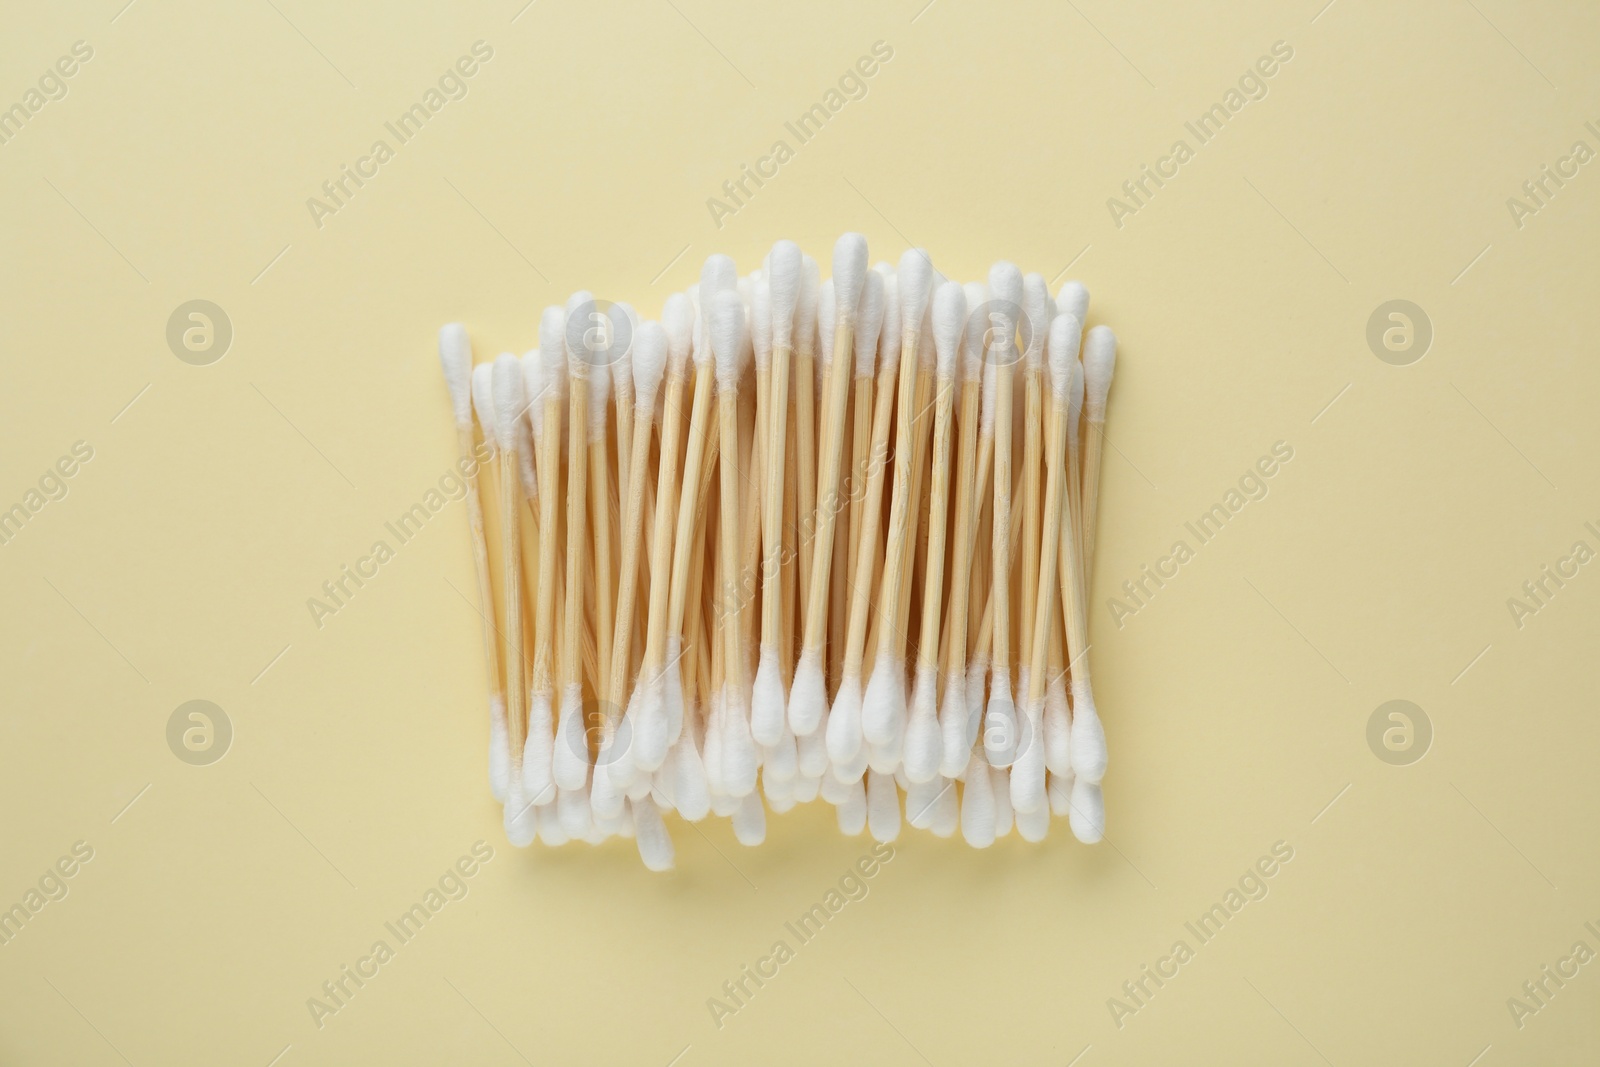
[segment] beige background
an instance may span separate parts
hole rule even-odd
[[[1505,602],[1600,523],[1595,419],[1600,164],[1591,163],[1518,229],[1505,201],[1600,123],[1600,13],[1580,2],[1113,4],[729,4],[717,0],[424,4],[79,0],[6,6],[0,34],[0,106],[10,106],[78,39],[95,51],[56,100],[0,148],[1,504],[9,508],[79,439],[95,456],[1,553],[0,907],[10,907],[80,839],[95,855],[0,954],[0,1063],[27,1064],[671,1063],[1542,1064],[1592,1062],[1600,1050],[1600,966],[1589,964],[1519,1029],[1505,1002],[1600,925],[1594,652],[1600,581],[1591,563],[1519,630]],[[1042,848],[1010,838],[985,854],[913,833],[850,905],[719,1030],[705,1006],[866,852],[820,805],[773,820],[765,848],[740,849],[725,822],[674,828],[679,870],[651,877],[629,843],[511,851],[484,783],[485,715],[464,510],[453,504],[319,631],[304,602],[370,545],[453,461],[453,435],[433,343],[441,321],[468,322],[482,357],[533,345],[538,308],[582,286],[652,313],[718,249],[749,268],[778,236],[822,255],[844,229],[866,232],[876,260],[922,244],[952,277],[977,277],[995,257],[1087,286],[1123,344],[1112,407],[1092,652],[1111,746],[1108,842],[1086,849],[1058,825]],[[1104,603],[1280,439],[1295,456],[1231,525],[1118,631]],[[319,230],[305,203],[480,38],[495,51],[469,86]],[[453,902],[319,1030],[305,1004],[480,838],[495,855]],[[1105,204],[1280,39],[1295,52],[1268,87],[1119,230]],[[880,39],[895,57],[719,231],[704,203]],[[1367,718],[1389,699],[1413,700],[1433,723],[1432,751],[1411,766],[1387,766],[1367,747]],[[236,337],[214,366],[180,363],[163,338],[169,314],[196,297],[224,307]],[[220,763],[186,766],[164,740],[168,716],[197,697],[225,708],[236,734]],[[1367,317],[1394,297],[1420,304],[1436,334],[1420,363],[1385,365],[1365,343]],[[1295,855],[1209,945],[1184,930],[1281,839]],[[1182,938],[1195,958],[1119,1028],[1107,1001]]]

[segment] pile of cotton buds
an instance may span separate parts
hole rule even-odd
[[[1087,623],[1104,421],[1117,344],[1106,325],[1084,332],[1088,290],[1070,281],[1052,298],[1043,278],[1001,261],[982,283],[947,281],[920,248],[869,270],[866,238],[846,233],[834,248],[831,280],[793,242],[779,241],[756,272],[742,278],[728,256],[707,258],[698,284],[668,298],[657,322],[581,291],[541,315],[538,349],[475,365],[465,327],[445,325],[438,345],[454,408],[481,603],[490,710],[489,779],[513,845],[632,836],[650,870],[671,868],[674,848],[662,815],[731,817],[737,840],[751,846],[764,840],[767,815],[819,797],[835,806],[841,831],[889,841],[908,823],[982,848],[1011,831],[1038,842],[1056,813],[1088,844],[1103,836],[1106,744],[1090,686]]]

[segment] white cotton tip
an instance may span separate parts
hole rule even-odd
[[[1045,805],[1046,771],[1043,729],[1044,702],[1042,698],[1037,705],[1026,709],[1026,724],[1016,760],[1010,768],[1010,796],[1012,808],[1018,813],[1031,812]]]
[[[793,346],[797,309],[801,299],[805,266],[800,249],[792,240],[778,240],[768,254],[768,280],[771,298],[773,343],[776,348],[789,348]]]
[[[743,798],[735,797],[728,794],[713,792],[711,796],[711,813],[720,818],[728,818],[734,815],[740,808]]]
[[[1048,684],[1045,699],[1044,722],[1044,752],[1046,766],[1050,773],[1058,775],[1071,773],[1071,724],[1069,707],[1064,680],[1059,676]]]
[[[926,781],[908,783],[905,798],[905,812],[906,822],[915,829],[929,829],[934,819],[940,792],[947,787],[954,789],[945,779],[936,776]]]
[[[1019,746],[1020,719],[1014,700],[1007,671],[997,669],[993,674],[983,725],[983,744],[987,762],[993,766],[1006,767],[1015,761]]]
[[[1015,811],[1015,823],[1019,836],[1029,843],[1039,843],[1047,837],[1052,813],[1048,804],[1042,802],[1027,813],[1019,809]]]
[[[832,276],[837,296],[839,313],[844,318],[851,319],[855,316],[866,278],[868,259],[868,247],[866,238],[858,233],[846,233],[837,240],[833,254]]]
[[[1081,842],[1087,844],[1097,843],[1103,838],[1105,825],[1104,801],[1101,785],[1088,783],[1079,778],[1072,783],[1069,816],[1069,824],[1074,835]]]
[[[611,774],[610,754],[602,752],[593,769],[590,789],[591,811],[595,820],[609,827],[621,819],[626,802],[625,784],[620,787]],[[613,827],[609,832],[616,832]]]
[[[733,259],[725,254],[716,253],[707,257],[702,266],[697,292],[703,317],[709,322],[709,311],[712,301],[719,292],[737,289],[738,278],[737,267]]]
[[[524,795],[534,804],[543,805],[554,801],[553,756],[553,712],[549,693],[535,693],[531,696],[528,715],[528,728],[522,756],[521,781]]]
[[[929,828],[936,837],[947,839],[953,835],[958,827],[960,814],[959,796],[954,779],[941,778],[932,783],[940,787],[936,798]]]
[[[710,810],[710,798],[705,769],[691,731],[685,731],[674,746],[670,765],[672,769],[672,797],[674,805],[681,816],[692,823],[704,818]]]
[[[503,353],[494,360],[492,382],[496,440],[498,449],[508,456],[513,454],[516,447],[516,427],[524,409],[523,382],[520,360],[512,353]]]
[[[800,286],[795,311],[795,319],[793,340],[796,348],[804,348],[809,343],[814,346],[817,332],[818,304],[821,288],[819,267],[816,261],[808,255],[803,255]]]
[[[1008,261],[1001,261],[994,264],[989,271],[988,284],[993,303],[992,311],[994,316],[993,326],[1000,331],[1000,344],[1005,345],[1012,343],[1022,310],[1023,292],[1023,281],[1019,267]]]
[[[664,374],[669,347],[667,333],[660,322],[648,321],[640,325],[634,335],[632,350],[632,369],[636,408],[642,410],[653,410],[657,393]]]
[[[861,704],[861,728],[863,737],[869,744],[882,745],[890,741],[894,734],[897,719],[904,718],[906,711],[906,684],[904,664],[895,656],[887,652],[879,652]]]
[[[624,793],[630,801],[642,800],[652,793],[654,776],[650,774],[636,773],[631,781],[626,786]]]
[[[597,365],[590,377],[588,397],[588,415],[587,424],[588,440],[592,443],[605,440],[607,421],[607,414],[612,386],[612,378],[605,367]]]
[[[733,815],[732,823],[736,840],[741,844],[748,847],[758,846],[764,842],[766,833],[766,822],[765,811],[760,794],[753,792],[744,795]]]
[[[1071,755],[1073,770],[1076,776],[1090,784],[1099,784],[1107,768],[1107,745],[1103,727],[1097,714],[1088,679],[1074,676],[1072,686],[1072,701],[1073,717],[1071,735]]]
[[[908,249],[901,257],[898,269],[898,313],[901,330],[905,335],[920,329],[931,296],[934,271],[931,259],[923,248]]]
[[[1082,364],[1074,360],[1071,366],[1071,377],[1067,394],[1068,410],[1069,440],[1075,442],[1078,436],[1078,430],[1084,402],[1084,374]]]
[[[939,287],[932,300],[933,335],[937,356],[938,373],[942,379],[954,376],[961,351],[967,311],[967,298],[963,286],[955,282],[947,282]],[[972,363],[970,380],[976,380],[978,364]]]
[[[521,361],[524,386],[524,396],[533,433],[533,442],[536,447],[542,432],[545,392],[545,369],[540,349],[532,349],[524,354]]]
[[[890,737],[884,742],[875,744],[869,743],[864,746],[868,767],[880,773],[889,774],[900,774],[902,767],[907,719],[904,702],[892,719]]]
[[[758,666],[753,682],[751,696],[751,733],[755,741],[764,746],[776,745],[783,735],[787,712],[778,648],[762,645]]]
[[[490,697],[490,719],[488,765],[491,795],[497,802],[504,803],[511,770],[511,763],[505,702],[498,694]]]
[[[1066,400],[1070,392],[1071,367],[1077,362],[1081,327],[1078,321],[1070,315],[1059,315],[1051,323],[1049,331],[1048,356],[1052,390],[1059,399]]]
[[[872,771],[867,774],[866,784],[868,821],[871,837],[880,842],[891,842],[899,836],[901,820],[898,791],[893,776]]]
[[[883,274],[883,296],[884,312],[876,346],[882,360],[886,366],[897,366],[902,345],[902,331],[898,308],[898,279],[891,271]]]
[[[631,748],[633,762],[641,772],[652,773],[661,766],[666,757],[671,741],[665,705],[666,683],[660,677],[636,684],[630,698],[627,715],[631,726]]]
[[[613,389],[619,398],[625,399],[633,384],[633,371],[632,367],[638,332],[642,322],[634,308],[626,302],[617,302],[611,306],[606,315],[609,321],[608,338],[612,360],[610,367]]]
[[[482,429],[484,439],[492,452],[497,451],[498,443],[494,410],[493,377],[493,368],[491,363],[482,363],[473,368],[470,381],[472,404]]]
[[[858,780],[845,781],[832,774],[825,774],[818,789],[822,799],[837,806],[847,800],[853,783]]]
[[[642,861],[648,870],[658,872],[671,870],[674,864],[675,850],[669,833],[655,804],[650,802],[630,804],[635,841]]]
[[[885,289],[882,275],[874,271],[869,273],[863,288],[854,332],[854,353],[857,377],[862,374],[863,360],[869,366],[878,349],[877,344],[883,321]]]
[[[792,733],[784,728],[776,744],[762,747],[762,774],[764,779],[792,781],[798,775],[798,756],[796,739]]]
[[[580,685],[567,685],[563,690],[552,759],[552,776],[555,783],[562,790],[579,789],[587,780],[588,769],[587,746],[583,716],[581,690]]]
[[[995,812],[995,839],[1003,838],[1011,832],[1014,820],[1014,812],[1011,804],[1009,782],[1010,768],[989,766],[987,770],[990,778]]]
[[[1047,336],[1051,325],[1050,300],[1047,284],[1041,274],[1029,273],[1023,277],[1022,296],[1023,330],[1026,344],[1025,355],[1028,367],[1038,368],[1043,360]]]
[[[593,339],[591,331],[596,327],[592,320],[596,306],[592,293],[580,290],[570,295],[564,306],[565,316],[562,329],[562,343],[567,359],[568,374],[573,377],[586,379],[590,377],[589,370],[594,357],[589,345]]]
[[[730,688],[724,688],[724,725],[722,760],[722,782],[726,792],[735,797],[745,797],[756,788],[759,765],[758,752],[751,734],[745,706],[746,694]]]
[[[542,312],[539,327],[540,344],[538,349],[543,367],[542,384],[547,391],[546,398],[553,394],[558,397],[565,395],[567,377],[566,326],[566,312],[561,306],[551,305]]]
[[[750,330],[755,362],[758,369],[766,369],[770,364],[774,342],[773,327],[773,313],[770,286],[767,281],[757,281],[752,288],[750,307]]]
[[[962,285],[966,304],[964,329],[961,341],[963,380],[976,380],[984,363],[986,338],[990,324],[987,307],[989,292],[986,284],[979,282],[970,282]]]
[[[805,650],[797,663],[787,707],[790,729],[799,737],[806,737],[815,733],[827,708],[826,686],[819,654],[816,650]]]
[[[538,822],[537,809],[523,794],[518,779],[512,778],[508,783],[503,813],[503,827],[508,843],[519,848],[528,846],[536,838]]]
[[[1067,281],[1057,293],[1056,300],[1058,314],[1070,315],[1080,323],[1085,323],[1090,299],[1089,291],[1078,281]]]
[[[794,796],[794,778],[782,779],[774,776],[764,767],[762,777],[762,786],[760,794],[775,814],[782,814],[793,809],[796,803]]]
[[[1047,786],[1047,795],[1051,812],[1054,816],[1067,816],[1070,812],[1070,797],[1074,779],[1069,769],[1064,775],[1053,773],[1048,775]]]
[[[438,341],[439,357],[451,397],[454,417],[457,426],[461,428],[470,427],[472,410],[471,403],[472,352],[470,339],[464,325],[460,323],[450,323],[440,328]]]
[[[935,779],[938,775],[944,753],[942,736],[938,715],[937,687],[938,673],[936,667],[919,667],[913,690],[903,752],[906,778],[913,783],[923,783]]]
[[[681,638],[672,635],[667,642],[667,658],[663,674],[662,689],[662,705],[665,716],[669,743],[675,743],[682,732],[685,719],[685,697],[681,673]]]
[[[833,357],[834,341],[834,332],[837,314],[837,303],[832,279],[822,284],[819,294],[817,333],[818,345],[817,356],[817,367],[819,375],[831,365]]]
[[[975,848],[986,848],[995,841],[995,798],[991,779],[980,753],[974,752],[966,769],[965,782],[961,803],[960,822],[963,837],[969,845]]]
[[[660,321],[666,337],[668,356],[674,368],[683,369],[690,356],[696,315],[693,303],[687,295],[681,292],[670,295],[664,305]]]
[[[633,719],[634,711],[631,697],[630,704],[617,724],[614,732],[597,757],[597,762],[605,764],[608,776],[617,789],[625,794],[640,778],[649,779],[652,772],[641,771],[636,762],[636,746],[633,741],[634,731]],[[636,694],[639,687],[635,687]]]
[[[570,839],[587,839],[593,833],[593,821],[587,787],[581,786],[574,789],[559,789],[555,804],[561,825]]]
[[[798,775],[802,777],[820,777],[827,771],[828,765],[825,732],[819,729],[808,735],[796,736],[796,763]]]
[[[723,757],[723,739],[725,732],[724,697],[722,689],[711,694],[707,711],[702,748],[702,761],[705,768],[709,790],[713,798],[714,810],[716,797],[730,794],[724,782]]]
[[[817,798],[823,779],[823,775],[812,776],[806,775],[798,775],[794,781],[793,794],[796,803],[809,803]]]
[[[846,761],[833,763],[830,768],[830,773],[842,781],[852,781],[860,778],[871,767],[876,748],[864,742],[857,749],[856,754]],[[889,765],[888,769],[892,769],[893,760],[885,760]],[[879,770],[887,770],[881,766]]]
[[[1115,366],[1116,354],[1116,341],[1114,333],[1109,326],[1099,325],[1090,330],[1084,343],[1083,363],[1085,379],[1087,414],[1091,422],[1104,422],[1106,404]]]
[[[709,326],[710,345],[715,361],[719,389],[736,389],[739,380],[744,346],[748,336],[744,304],[735,291],[723,290],[714,297]]]
[[[826,739],[828,753],[837,774],[839,768],[855,760],[863,744],[861,718],[862,714],[860,680],[845,673],[829,713]]]
[[[864,782],[858,778],[844,786],[843,798],[835,802],[837,820],[841,833],[847,836],[857,836],[865,829],[867,821],[867,803]]]
[[[540,840],[548,847],[559,847],[569,842],[570,836],[562,825],[556,803],[553,798],[549,804],[539,806],[537,810],[539,819],[538,834]]]
[[[953,779],[960,775],[970,756],[970,742],[968,738],[968,710],[965,674],[956,670],[946,678],[945,697],[940,713],[941,759],[939,770],[944,777]]]

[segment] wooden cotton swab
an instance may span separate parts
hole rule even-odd
[[[553,758],[554,735],[556,595],[562,446],[561,441],[566,390],[565,313],[559,305],[546,308],[540,320],[540,347],[534,363],[536,388],[532,392],[530,414],[537,454],[537,467],[546,488],[540,497],[540,538],[537,587],[535,597],[534,655],[531,676],[527,738],[521,757],[523,795],[540,806],[554,801]],[[524,360],[525,390],[528,383],[529,360]]]
[[[833,557],[834,526],[837,515],[840,459],[850,374],[857,311],[867,268],[867,243],[863,235],[852,233],[842,236],[835,245],[833,280],[836,317],[833,346],[835,357],[829,374],[822,446],[817,454],[820,462],[810,592],[806,611],[801,654],[790,696],[790,724],[796,736],[805,736],[816,730],[828,705],[823,673],[822,655],[828,617],[829,582]]]
[[[1070,523],[1070,503],[1067,497],[1067,435],[1070,428],[1069,407],[1075,376],[1082,373],[1076,356],[1080,326],[1068,315],[1051,324],[1049,339],[1049,368],[1051,391],[1051,412],[1048,448],[1043,457],[1047,467],[1042,536],[1033,619],[1027,620],[1032,629],[1032,651],[1024,709],[1030,729],[1025,748],[1013,766],[1010,781],[1012,806],[1018,813],[1031,813],[1045,805],[1044,698],[1048,682],[1047,665],[1051,623],[1056,611],[1057,570],[1063,517]]]
[[[1036,272],[1023,277],[1022,326],[1026,332],[1023,365],[1025,393],[1024,435],[1024,455],[1022,476],[1023,534],[1020,562],[1019,659],[1018,694],[1030,687],[1028,673],[1032,660],[1032,642],[1040,565],[1041,505],[1043,493],[1042,464],[1044,426],[1043,405],[1047,404],[1044,359],[1049,321],[1049,295],[1045,280]]]
[[[793,341],[794,352],[793,367],[795,400],[794,417],[797,485],[799,594],[797,612],[803,615],[810,589],[816,502],[816,406],[815,357],[819,339],[817,327],[820,280],[818,263],[808,255],[802,255],[802,272],[795,310]]]
[[[898,318],[900,345],[896,406],[896,442],[883,576],[878,606],[882,637],[862,705],[862,733],[869,745],[884,745],[892,740],[906,715],[906,686],[903,639],[898,619],[906,567],[907,534],[916,514],[912,499],[919,382],[918,350],[924,314],[929,302],[933,267],[925,251],[911,248],[901,257],[897,279],[897,305],[887,311]]]
[[[515,463],[516,427],[525,407],[521,361],[508,352],[496,358],[492,374],[497,445],[504,464],[500,478],[506,620],[504,632],[508,716],[510,751],[520,749],[525,710],[522,680],[524,670],[520,526],[521,482],[508,468]],[[508,840],[519,847],[531,843],[537,826],[529,819],[534,807],[522,796],[520,772],[509,776],[503,823]]]
[[[688,380],[695,311],[688,296],[679,292],[666,300],[661,321],[668,348],[667,386],[662,412],[654,530],[651,537],[649,613],[643,666],[630,703],[638,706],[632,712],[632,761],[637,769],[648,773],[659,767],[682,729],[684,704],[680,675],[667,680],[670,596],[673,567],[673,532],[678,520],[679,451],[684,425],[683,402]],[[680,650],[672,652],[674,671]]]
[[[740,514],[738,392],[745,347],[748,340],[745,307],[736,290],[723,290],[714,297],[709,325],[711,346],[716,368],[718,418],[721,446],[720,527],[718,532],[724,587],[740,573]],[[725,604],[722,614],[726,646],[721,696],[724,721],[723,783],[729,795],[743,798],[755,788],[758,764],[746,712],[745,660],[742,629],[737,611],[728,611]]]
[[[585,575],[588,540],[586,516],[589,405],[592,355],[586,344],[588,314],[594,300],[588,292],[579,291],[567,300],[563,343],[567,359],[568,383],[568,435],[565,552],[566,568],[561,700],[553,760],[553,777],[562,794],[583,791],[588,779],[589,756],[583,709],[582,628],[585,590],[594,586],[592,578]],[[573,823],[563,818],[564,825],[574,837]]]
[[[865,479],[865,491],[860,500],[862,519],[855,573],[849,578],[850,598],[847,634],[840,682],[829,715],[826,743],[835,776],[844,781],[854,780],[865,769],[867,753],[863,750],[861,672],[874,583],[872,579],[878,552],[878,526],[882,505],[888,438],[898,354],[885,353],[878,370],[868,471],[853,473]],[[854,340],[857,381],[863,377],[878,349],[877,342],[884,312],[884,278],[875,270],[866,276]],[[836,364],[844,358],[844,353],[834,352]]]
[[[1083,545],[1085,593],[1086,599],[1092,595],[1093,566],[1097,527],[1097,518],[1107,401],[1115,366],[1115,345],[1101,344],[1084,353],[1085,399],[1084,415],[1087,427],[1083,448],[1083,471],[1081,533]]]
[[[1022,295],[1022,278],[1015,265],[1003,261],[990,268],[990,311],[994,323],[987,355],[990,369],[996,374],[994,457],[994,531],[992,540],[994,620],[990,691],[985,717],[985,749],[991,766],[1006,767],[1015,759],[1018,746],[1018,715],[1013,701],[1010,591],[1012,553],[1010,549],[1012,446],[1013,369],[1016,358],[1015,333]]]
[[[932,321],[937,360],[937,380],[928,532],[927,565],[917,670],[904,748],[905,777],[912,783],[929,782],[938,776],[944,750],[938,718],[939,622],[945,567],[945,542],[950,483],[950,437],[957,365],[966,313],[965,296],[960,283],[945,282],[933,296]],[[958,527],[964,527],[971,456],[962,455],[958,475],[962,482],[957,501]],[[951,567],[958,570],[966,568],[964,553],[952,557]],[[958,548],[965,549],[963,534],[958,530]],[[966,418],[971,418],[970,404],[964,404]]]
[[[966,287],[948,281],[935,296],[935,330],[942,318],[958,317],[964,323],[960,343],[961,406],[958,423],[960,433],[951,559],[951,579],[945,695],[941,716],[942,755],[939,773],[953,780],[965,770],[973,740],[968,731],[970,713],[966,699],[967,635],[972,546],[977,524],[973,506],[979,407],[981,399],[981,336],[970,329]]]
[[[616,616],[611,642],[610,671],[604,699],[608,707],[620,711],[625,703],[631,663],[630,647],[633,634],[641,546],[648,457],[656,397],[666,365],[668,337],[659,322],[645,322],[633,333],[631,358],[633,411],[618,409],[618,424],[631,421],[630,441],[632,454],[627,465],[629,479],[626,488]],[[608,775],[625,788],[635,772],[633,731],[639,724],[628,722],[628,735],[621,738],[609,761]]]
[[[795,310],[799,297],[803,265],[798,247],[791,241],[779,241],[768,256],[771,354],[763,486],[762,540],[765,554],[761,573],[762,601],[760,656],[752,692],[751,733],[760,745],[775,745],[782,736],[787,719],[787,702],[780,659],[784,602],[781,592],[783,557],[783,512],[785,481],[785,448],[788,438],[788,410]]]
[[[441,327],[438,339],[439,357],[450,394],[457,436],[458,470],[466,484],[469,530],[483,626],[483,643],[490,710],[489,771],[491,796],[504,803],[510,768],[510,755],[504,687],[501,676],[487,544],[478,475],[480,460],[473,434],[473,365],[470,339],[463,324],[453,323]],[[486,450],[495,449],[492,427],[486,422],[482,423]],[[490,372],[486,363],[484,374],[486,381]]]
[[[1061,580],[1069,654],[1071,658],[1073,724],[1070,743],[1074,775],[1070,821],[1074,834],[1085,843],[1097,842],[1103,834],[1104,820],[1103,799],[1098,786],[1106,770],[1106,742],[1093,697],[1087,650],[1087,613],[1081,557],[1072,523],[1064,523],[1061,538],[1063,564]],[[1069,416],[1068,438],[1069,460],[1068,493],[1076,497],[1078,473],[1071,462],[1076,459],[1075,438],[1082,399],[1080,390]],[[1100,326],[1090,330],[1084,341],[1084,353],[1091,361],[1106,358],[1095,350],[1115,346],[1115,336],[1108,327]]]

